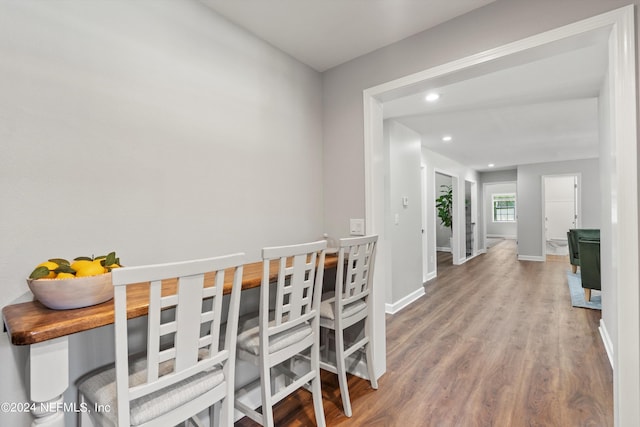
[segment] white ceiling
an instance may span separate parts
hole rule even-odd
[[[435,88],[442,96],[437,103],[429,104],[424,101],[425,90],[417,88],[406,97],[384,101],[384,118],[393,118],[421,134],[424,146],[477,170],[488,170],[488,163],[495,164],[495,169],[507,169],[522,164],[598,157],[597,97],[605,75],[607,59],[606,37],[598,36],[587,44],[583,43],[523,65],[512,66],[492,73]],[[318,71],[323,71],[422,31],[489,3],[493,0],[199,0],[223,16]],[[440,138],[445,134],[453,136],[452,143],[444,144]]]
[[[420,32],[496,0],[199,0],[235,24],[246,29],[304,63],[321,72],[340,64]]]
[[[489,170],[488,164],[494,164],[496,169],[512,168],[519,164],[594,158],[598,156],[598,96],[605,75],[607,60],[606,42],[600,43],[548,57],[435,89],[442,96],[436,103],[425,102],[425,91],[384,103],[384,118],[392,118],[421,134],[423,146],[477,170]],[[443,135],[450,135],[453,139],[449,144],[442,141]]]

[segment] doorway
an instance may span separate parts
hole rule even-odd
[[[558,176],[542,176],[543,181],[544,237],[543,247],[545,251],[545,255],[568,255],[567,230],[575,228],[579,228],[579,220],[581,216],[579,213],[579,175],[560,175]]]
[[[453,191],[453,178],[449,175],[439,172],[435,172],[435,179],[436,209],[436,254],[446,252],[453,254],[453,232],[451,218],[453,211],[452,207],[453,199],[452,195]],[[449,206],[444,206],[450,196]],[[445,216],[449,216],[448,220]]]
[[[640,291],[637,286],[640,275],[639,264],[638,213],[637,110],[635,26],[635,13],[633,5],[622,8],[552,30],[435,67],[364,90],[365,215],[367,220],[367,232],[385,236],[384,210],[384,163],[379,160],[384,157],[381,133],[382,103],[404,93],[428,86],[438,87],[446,80],[465,80],[493,68],[497,69],[540,55],[549,54],[554,48],[565,47],[590,38],[596,33],[606,32],[608,38],[609,68],[609,79],[606,83],[608,97],[602,108],[601,118],[607,126],[601,140],[607,149],[601,152],[608,171],[603,180],[610,195],[602,204],[607,215],[603,224],[607,236],[608,254],[615,253],[616,257],[603,259],[603,271],[615,291],[608,305],[610,323],[614,329],[612,348],[614,371],[614,402],[616,413],[616,422],[622,425],[637,425],[640,420],[640,408],[636,405],[640,395],[640,366],[637,362],[637,351],[640,345]],[[384,256],[379,256],[377,286],[383,289],[389,284],[383,280],[391,268],[390,246]],[[384,333],[375,340],[374,347],[384,347]],[[623,193],[626,197],[615,197]]]
[[[517,182],[513,181],[506,181],[504,182],[492,182],[483,184],[483,198],[484,204],[483,208],[484,216],[485,246],[487,250],[503,240],[517,240]]]

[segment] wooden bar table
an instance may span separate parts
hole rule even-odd
[[[64,407],[63,394],[69,386],[69,335],[94,329],[114,323],[114,307],[113,300],[89,307],[67,310],[52,310],[35,300],[6,306],[2,310],[3,321],[12,345],[28,345],[30,348],[26,382],[29,389],[31,404],[31,413],[35,417],[32,426],[64,427]],[[127,290],[128,319],[147,315],[148,310],[148,284],[131,285]],[[263,263],[261,261],[244,265],[242,285],[242,290],[256,288],[261,285]],[[326,254],[324,269],[334,268],[337,263],[337,255]],[[175,294],[176,286],[175,281],[167,281],[163,286],[163,295]],[[226,274],[224,293],[230,293],[232,275]],[[212,277],[205,276],[205,286],[212,284]],[[276,265],[271,265],[273,281],[276,277]]]

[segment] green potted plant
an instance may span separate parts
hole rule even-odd
[[[436,198],[436,207],[438,216],[445,227],[452,229],[452,206],[453,202],[452,185],[441,185],[441,192],[440,196]]]

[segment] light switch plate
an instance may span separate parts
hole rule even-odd
[[[350,234],[353,236],[364,236],[365,232],[364,219],[352,219],[354,218],[350,219]]]

